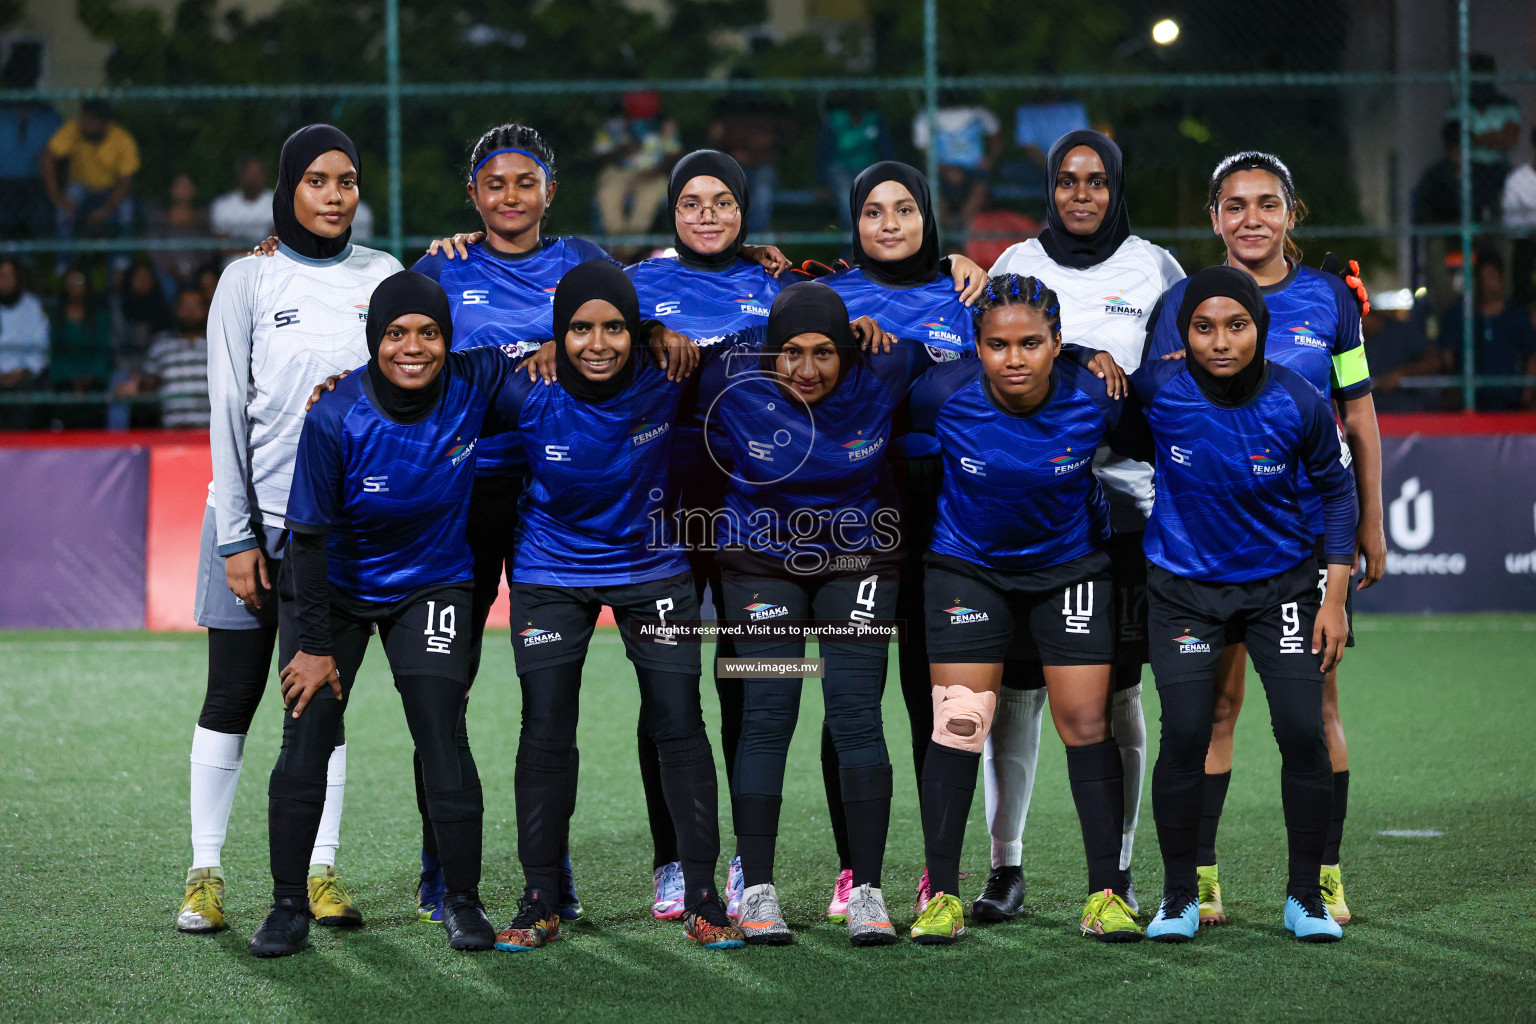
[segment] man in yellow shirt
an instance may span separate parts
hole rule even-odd
[[[130,133],[112,120],[112,112],[106,101],[90,100],[83,103],[79,117],[69,120],[55,133],[39,157],[40,173],[49,199],[56,209],[59,235],[65,239],[76,234],[129,233],[133,215],[131,196],[133,179],[141,164],[138,146]],[[61,164],[67,164],[67,172],[61,174]]]

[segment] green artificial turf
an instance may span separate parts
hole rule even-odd
[[[349,773],[339,866],[368,924],[355,934],[313,929],[310,950],[291,959],[258,961],[245,949],[267,905],[266,782],[278,743],[279,703],[271,693],[253,731],[225,854],[231,931],[214,937],[181,936],[172,926],[188,858],[187,751],[204,684],[205,642],[200,636],[50,633],[0,634],[0,1021],[423,1021],[880,1020],[1416,1021],[1536,1019],[1536,922],[1532,919],[1536,736],[1536,619],[1514,617],[1363,619],[1340,686],[1353,768],[1344,878],[1355,918],[1338,946],[1300,946],[1283,933],[1284,842],[1275,751],[1256,681],[1239,728],[1236,766],[1219,847],[1230,923],[1185,946],[1100,945],[1079,937],[1075,926],[1086,888],[1080,837],[1067,790],[1061,744],[1047,731],[1025,846],[1028,915],[1012,925],[976,928],[956,947],[851,949],[843,929],[821,919],[836,869],[817,760],[819,692],[809,685],[786,783],[777,884],[796,938],[793,947],[704,952],[649,915],[651,852],[635,758],[636,689],[615,632],[598,633],[587,667],[579,801],[570,841],[587,918],[546,951],[452,954],[439,930],[414,919],[419,834],[404,721],[376,646],[356,688],[348,717]],[[484,898],[499,926],[512,916],[517,891],[512,776],[519,717],[510,646],[493,633],[469,715],[487,803]],[[885,708],[897,783],[884,887],[898,926],[909,925],[921,843],[902,705],[893,678]],[[1144,805],[1134,873],[1145,905],[1155,904],[1162,880],[1148,798]],[[985,823],[978,789],[966,845],[964,899],[973,899],[988,869]],[[1144,698],[1155,757],[1158,703],[1150,687]],[[1438,830],[1440,837],[1388,837],[1384,830]],[[705,692],[706,715],[716,736],[715,696]]]

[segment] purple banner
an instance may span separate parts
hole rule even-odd
[[[1356,595],[1356,610],[1368,612],[1413,612],[1536,611],[1536,435],[1416,436],[1383,438],[1383,486],[1389,554],[1386,575],[1374,588]]]
[[[143,448],[0,448],[0,561],[0,628],[139,629],[145,625],[146,538],[149,452]]]

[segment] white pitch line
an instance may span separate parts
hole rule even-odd
[[[1386,837],[1401,838],[1433,838],[1443,836],[1443,831],[1436,829],[1393,829],[1378,831],[1378,835]]]

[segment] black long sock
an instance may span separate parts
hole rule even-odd
[[[840,769],[842,795],[849,846],[848,858],[842,862],[852,870],[852,885],[857,886],[866,884],[880,888],[884,853],[889,828],[893,783],[893,770],[889,764],[875,766]]]
[[[1349,785],[1349,770],[1333,773],[1333,798],[1332,811],[1322,856],[1322,863],[1326,865],[1336,865],[1340,863],[1340,848],[1347,809]]]
[[[559,847],[559,853],[562,860],[569,857],[570,850],[569,837],[570,821],[574,814],[579,778],[579,750],[573,746],[570,752],[568,768],[570,778],[568,800],[564,815],[564,824]]]
[[[1196,859],[1199,866],[1212,866],[1217,864],[1215,845],[1217,833],[1231,779],[1231,770],[1224,773],[1205,773],[1201,815]]]
[[[1283,768],[1281,774],[1282,799],[1288,839],[1289,866],[1288,894],[1300,899],[1318,894],[1319,877],[1331,811],[1333,784],[1331,768],[1325,765],[1321,769],[1310,771],[1289,771]]]
[[[958,894],[959,870],[965,829],[973,796],[981,755],[940,745],[930,740],[924,763],[921,790],[922,817],[925,840],[925,854],[932,893]]]
[[[551,749],[524,735],[519,743],[514,780],[518,829],[518,854],[523,867],[527,886],[548,894],[545,901],[553,903],[559,889],[561,849],[568,819],[566,811],[573,802],[574,781],[569,772],[569,754],[567,750]]]
[[[637,729],[637,743],[640,772],[649,826],[653,842],[653,871],[665,864],[678,860],[677,837],[662,787],[659,752],[642,717]]]
[[[778,828],[782,798],[763,795],[737,795],[732,801],[737,850],[741,858],[744,886],[749,887],[772,882]]]
[[[695,734],[678,739],[657,741],[660,756],[662,785],[678,836],[678,844],[689,905],[695,904],[702,894],[713,894],[715,870],[719,854],[718,789],[712,753],[707,736],[701,727]]]
[[[1124,883],[1119,861],[1124,814],[1123,769],[1118,747],[1111,739],[1097,743],[1066,748],[1070,787],[1080,822],[1087,861],[1089,889],[1094,892],[1109,889],[1121,890]]]
[[[441,859],[447,894],[452,895],[467,895],[477,891],[481,873],[483,832],[482,818],[448,821],[435,821],[431,823],[436,833],[438,845],[442,852]]]
[[[418,809],[422,820],[422,850],[423,854],[434,859],[438,858],[438,841],[433,822],[429,814],[423,775],[423,766],[419,753],[413,752],[413,767]]]
[[[829,818],[841,870],[850,868],[852,864],[849,837],[849,821],[845,807],[845,798],[842,788],[839,761],[829,726],[823,721],[821,747],[821,767]]]

